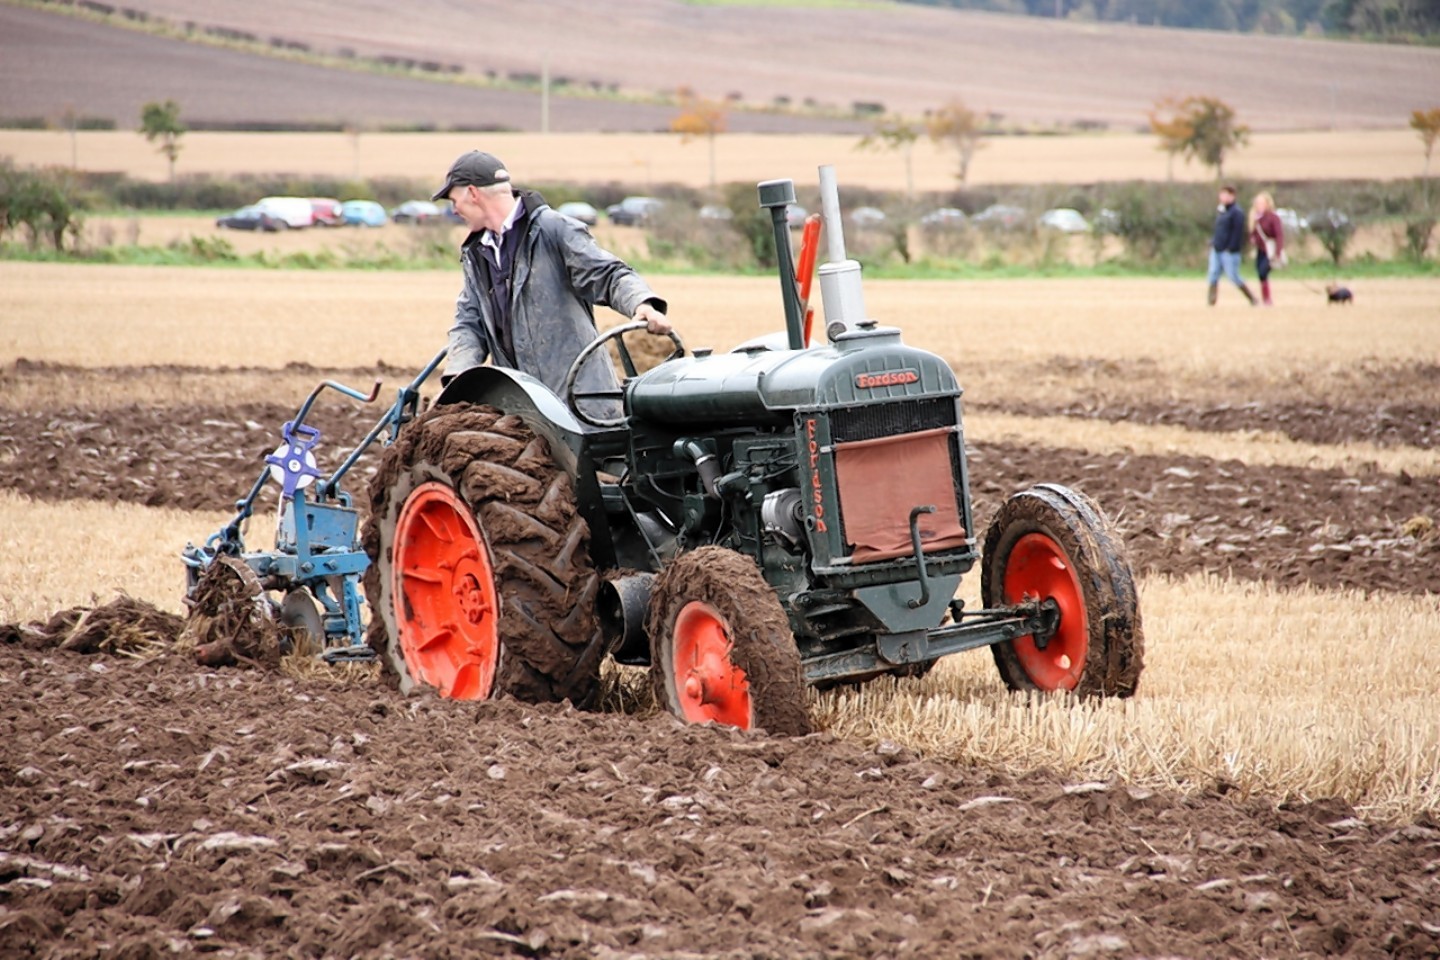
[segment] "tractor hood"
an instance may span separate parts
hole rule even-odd
[[[935,354],[903,345],[897,329],[870,326],[840,335],[832,346],[805,350],[776,350],[753,348],[717,355],[702,351],[692,356],[667,362],[629,382],[626,389],[626,410],[632,418],[662,424],[754,425],[763,422],[788,422],[795,410],[853,406],[898,399],[959,394],[959,386],[949,366]]]

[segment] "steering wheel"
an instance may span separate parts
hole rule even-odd
[[[580,400],[623,400],[623,388],[591,391],[576,391],[577,381],[581,370],[589,358],[611,340],[615,342],[627,380],[639,374],[623,338],[626,333],[647,329],[646,321],[632,321],[607,330],[583,348],[572,363],[566,374],[563,386],[563,400],[580,421],[592,426],[606,428],[621,426],[626,422],[624,417],[609,418],[593,416],[581,409]],[[673,330],[665,334],[676,347],[661,363],[684,357],[687,349],[680,337]]]

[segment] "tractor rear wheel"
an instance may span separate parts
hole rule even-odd
[[[413,422],[387,451],[370,487],[371,513],[362,539],[372,560],[363,580],[373,614],[366,637],[388,674],[406,694],[423,685],[456,699],[487,699],[508,695],[531,702],[570,700],[578,706],[590,706],[598,695],[603,643],[594,603],[599,581],[588,554],[589,530],[577,511],[571,478],[553,459],[546,443],[517,418],[487,407],[459,404],[436,407]]]
[[[1012,496],[1003,504],[987,529],[982,556],[982,595],[985,608],[1013,605],[1029,600],[1051,601],[1059,615],[1055,630],[1047,636],[1026,635],[991,647],[1000,675],[1012,690],[1070,691],[1083,696],[1128,697],[1135,692],[1143,665],[1143,633],[1134,579],[1120,537],[1089,497],[1061,485],[1041,484]]]
[[[677,717],[692,723],[716,722],[744,729],[761,728],[775,735],[800,736],[810,732],[805,683],[798,650],[783,608],[749,556],[713,545],[681,555],[658,575],[653,588],[647,627],[651,642],[651,675],[658,701]]]

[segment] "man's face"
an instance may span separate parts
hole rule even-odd
[[[1218,194],[1219,203],[1224,207],[1233,203],[1235,199],[1234,194],[1226,190],[1221,190]]]
[[[454,187],[448,195],[456,213],[461,217],[472,232],[489,227],[486,211],[480,201],[480,193],[472,184]]]

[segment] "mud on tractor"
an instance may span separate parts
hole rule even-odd
[[[645,325],[628,323],[602,334],[573,362],[562,397],[523,373],[496,367],[474,368],[453,378],[386,450],[370,486],[363,580],[369,607],[368,644],[405,692],[427,686],[455,698],[594,701],[604,658],[649,668],[659,702],[680,718],[790,734],[808,730],[805,688],[925,672],[939,657],[987,645],[1010,688],[1124,697],[1134,692],[1143,664],[1143,638],[1133,577],[1118,534],[1089,497],[1061,485],[1040,484],[1007,498],[979,538],[972,512],[959,383],[949,365],[866,315],[858,263],[846,257],[833,170],[820,168],[827,262],[819,267],[827,344],[809,346],[808,293],[819,228],[807,229],[798,278],[785,215],[795,196],[791,180],[760,183],[760,203],[772,217],[787,330],[723,353],[687,349],[676,335],[668,360],[640,373],[624,338]],[[576,389],[577,373],[590,356],[613,342],[626,375],[621,389],[603,395]],[[970,610],[954,594],[978,563],[983,605]]]

